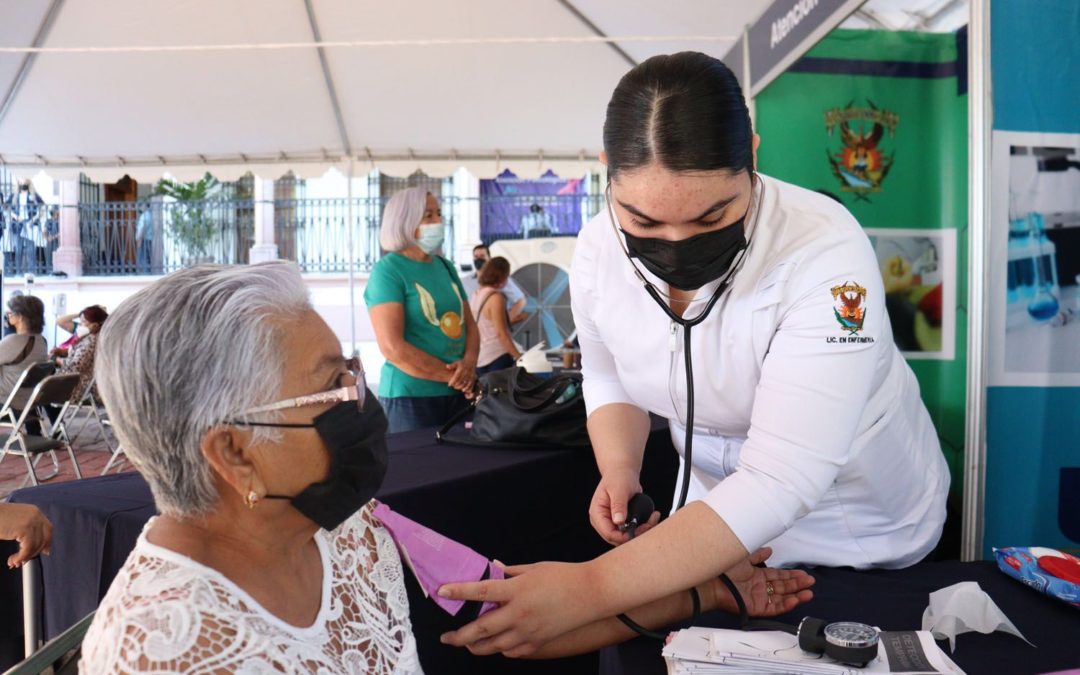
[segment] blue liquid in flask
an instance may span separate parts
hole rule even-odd
[[[1027,309],[1030,316],[1037,321],[1041,322],[1050,320],[1059,312],[1059,303],[1053,295],[1047,292],[1041,292],[1029,304]]]

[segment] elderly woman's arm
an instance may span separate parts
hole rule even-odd
[[[25,504],[0,503],[0,540],[13,540],[19,544],[19,550],[8,558],[7,563],[10,569],[19,566],[43,552],[48,553],[52,536],[52,525],[36,506]]]
[[[477,323],[468,304],[463,304],[463,310],[466,333],[466,346],[465,353],[462,359],[446,366],[451,375],[448,384],[453,388],[463,392],[467,398],[473,398],[476,381],[476,368],[478,359],[480,338]]]
[[[449,382],[453,373],[448,369],[445,362],[427,353],[407,342],[404,337],[405,318],[403,304],[394,302],[385,302],[370,307],[369,314],[380,351],[387,360],[407,374],[418,378],[442,382]]]

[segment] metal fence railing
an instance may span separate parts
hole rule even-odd
[[[304,272],[341,273],[348,271],[350,258],[349,244],[351,243],[358,270],[368,270],[378,258],[378,224],[381,211],[380,199],[353,199],[351,210],[349,200],[344,198],[320,199],[279,199],[274,201],[275,240],[280,258],[296,262]],[[350,216],[353,239],[350,243]]]
[[[89,275],[164,274],[185,267],[205,262],[228,264],[248,263],[250,249],[254,241],[254,203],[251,199],[193,201],[189,202],[166,201],[159,198],[148,202],[103,202],[79,205],[79,217],[84,273]]]
[[[254,201],[250,199],[220,199],[197,202],[181,202],[156,198],[148,201],[83,203],[79,207],[80,229],[85,275],[163,274],[201,262],[247,264],[254,239]],[[306,273],[345,273],[351,258],[356,261],[356,271],[368,271],[380,257],[379,224],[388,195],[351,199],[341,198],[278,198],[273,201],[275,238],[279,258],[295,261]],[[441,205],[446,231],[445,252],[455,251],[455,227],[463,218],[479,225],[482,242],[554,236],[573,236],[605,206],[603,194],[574,194],[570,195],[509,195],[474,197],[442,196]],[[348,247],[352,228],[352,257]],[[51,270],[51,250],[46,257]]]

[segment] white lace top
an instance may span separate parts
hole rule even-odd
[[[147,525],[102,602],[83,643],[82,673],[239,673],[250,675],[269,673],[353,673],[399,675],[422,673],[410,624],[408,604],[398,552],[387,530],[371,515],[371,503],[330,534],[320,529],[315,538],[324,567],[321,606],[313,625],[303,628],[290,625],[269,613],[239,587],[218,572],[179,554],[146,541]]]

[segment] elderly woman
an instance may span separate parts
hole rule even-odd
[[[409,188],[394,195],[385,207],[380,234],[380,242],[385,254],[373,268],[364,295],[380,351],[387,359],[381,373],[378,393],[393,432],[440,426],[465,406],[475,387],[479,336],[463,285],[453,265],[439,254],[444,240],[444,228],[438,203],[433,195],[420,188]]]
[[[101,603],[83,645],[82,672],[305,672],[393,674],[420,672],[399,555],[387,530],[374,518],[372,501],[387,468],[386,420],[377,399],[366,390],[360,364],[342,357],[338,339],[311,307],[297,267],[277,262],[245,267],[204,266],[175,273],[142,290],[118,308],[103,333],[97,369],[106,404],[127,454],[149,483],[161,515],[151,520]],[[805,573],[752,567],[769,553],[761,550],[731,574],[754,614],[776,614],[810,598]],[[538,658],[585,652],[633,636],[628,629],[612,617],[565,634],[531,655]],[[688,593],[678,593],[633,611],[635,620],[649,627],[664,626],[691,613]],[[717,581],[699,586],[703,608],[735,609],[733,599]]]
[[[150,485],[160,515],[150,521],[101,604],[84,643],[83,672],[303,672],[399,674],[420,672],[398,553],[386,530],[372,517],[370,502],[386,471],[385,419],[377,400],[367,392],[358,362],[344,359],[336,336],[313,310],[296,266],[284,262],[246,267],[205,266],[177,272],[136,293],[115,311],[101,337],[97,369],[99,386],[125,451]]]
[[[38,297],[22,295],[13,297],[8,303],[7,321],[15,328],[15,333],[0,340],[0,401],[6,401],[22,374],[30,364],[46,360],[48,351],[46,341],[42,334],[44,323],[44,304]],[[22,409],[30,392],[23,389],[12,405],[17,409]]]

